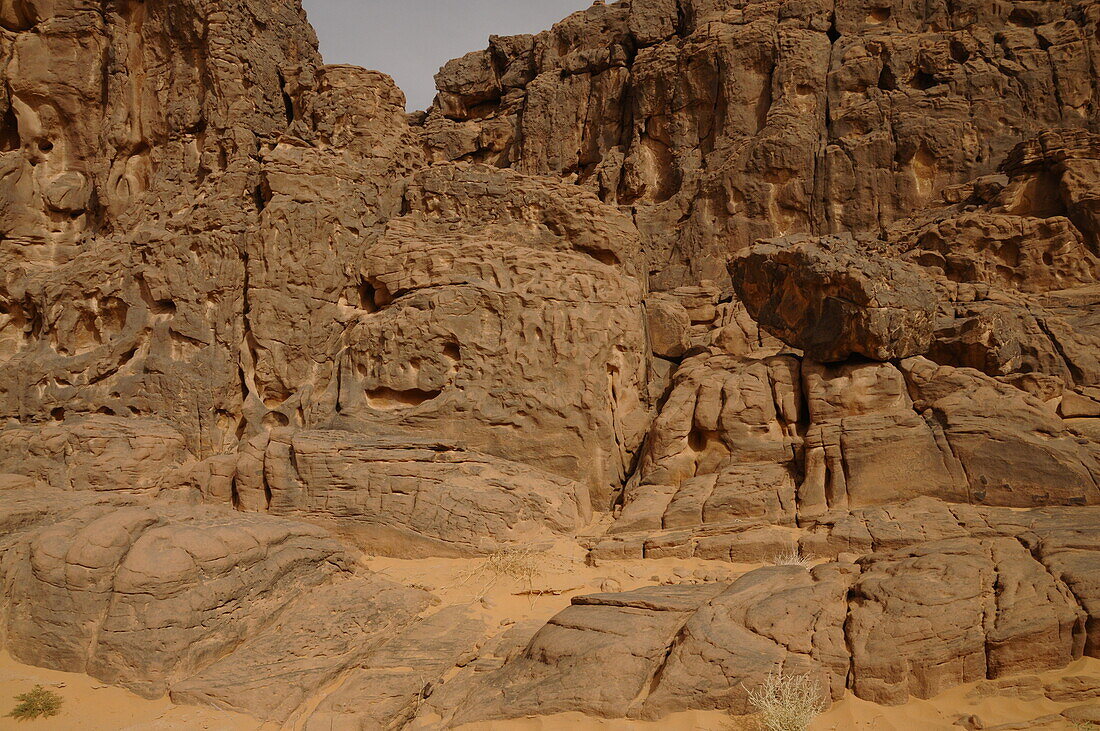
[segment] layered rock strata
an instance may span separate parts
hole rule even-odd
[[[1100,499],[1100,154],[1096,67],[1099,12],[1087,0],[920,3],[859,0],[633,0],[595,5],[536,35],[505,37],[440,69],[433,107],[410,116],[400,90],[382,72],[323,64],[299,1],[25,2],[0,6],[0,643],[19,661],[88,674],[147,696],[210,704],[305,728],[401,728],[577,711],[606,718],[657,719],[681,710],[751,711],[748,692],[774,671],[812,675],[828,695],[896,705],[967,683],[1053,669],[1100,652],[1097,541]],[[724,565],[697,581],[577,593],[561,613],[494,626],[481,611],[364,569],[361,551],[398,560],[494,558],[566,544],[593,566],[661,558]],[[813,564],[739,570],[730,565],[777,562],[784,553]],[[1067,682],[1047,697],[1087,698],[1088,682]]]

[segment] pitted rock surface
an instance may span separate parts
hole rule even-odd
[[[1093,719],[1091,674],[1040,682],[1038,675],[1100,652],[1100,10],[1091,0],[914,3],[907,0],[626,0],[596,4],[535,35],[491,36],[489,46],[443,65],[431,109],[409,115],[403,94],[385,73],[323,62],[300,0],[21,0],[0,5],[0,642],[17,661],[88,674],[152,698],[216,706],[303,728],[423,728],[569,712],[656,722],[677,711],[751,712],[749,692],[775,671],[813,676],[827,696],[897,705],[973,682],[1076,705],[1011,728]],[[488,596],[453,598],[478,570],[527,556],[549,575],[553,555],[570,563],[557,585],[516,588],[516,617]],[[431,586],[422,573],[455,571]]]

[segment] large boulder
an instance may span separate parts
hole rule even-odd
[[[482,638],[487,626],[467,606],[451,606],[430,615],[398,632],[389,631],[387,638],[311,711],[304,725],[310,731],[323,731],[334,728],[401,728],[421,710],[425,696],[443,682],[447,674],[470,660]]]
[[[260,719],[282,723],[323,688],[339,680],[342,674],[361,666],[403,631],[408,632],[416,623],[417,615],[430,608],[434,600],[426,591],[403,586],[373,576],[342,581],[311,591],[291,604],[273,624],[186,680],[173,684],[169,694],[176,703],[213,705],[248,713]],[[456,639],[469,642],[468,633],[456,632]]]
[[[237,499],[262,511],[321,523],[369,552],[408,557],[423,555],[458,556],[492,552],[511,544],[547,542],[582,529],[591,516],[587,486],[557,475],[436,440],[397,435],[373,438],[341,431],[292,432],[280,429],[271,435],[262,454],[262,464],[249,468],[249,458],[242,458],[236,478]]]
[[[34,530],[2,555],[6,648],[19,661],[71,672],[82,672],[154,699],[174,684],[225,654],[268,623],[293,597],[350,573],[354,558],[321,528],[264,516],[249,516],[219,509],[143,504],[119,505],[108,502],[88,506]]]
[[[916,266],[876,256],[849,237],[801,238],[760,243],[731,260],[729,268],[737,293],[759,325],[790,345],[804,351],[807,356],[823,362],[841,361],[855,354],[876,360],[888,360],[924,354],[931,343],[937,302],[935,288]]]
[[[453,721],[459,724],[478,720],[577,711],[603,717],[622,717],[635,713],[651,679],[666,657],[669,647],[693,612],[726,587],[717,583],[703,586],[651,587],[618,594],[599,594],[580,597],[537,632],[521,655],[485,677],[466,677],[462,683],[448,689],[446,703],[458,706]]]
[[[857,696],[879,703],[901,704],[911,697],[929,698],[960,684],[982,679],[1062,667],[1080,656],[1084,642],[1084,614],[1069,587],[1055,576],[1013,537],[981,540],[960,539],[922,544],[890,554],[873,554],[863,560],[863,572],[852,591],[846,631],[851,654],[852,689]]]
[[[922,357],[904,361],[902,368],[917,411],[941,430],[950,452],[965,474],[970,501],[1018,507],[1049,505],[1090,505],[1100,503],[1100,465],[1088,441],[1080,439],[1068,431],[1062,420],[1038,398],[972,370],[937,366]]]

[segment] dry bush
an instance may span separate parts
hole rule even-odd
[[[545,560],[543,552],[524,547],[502,549],[489,555],[482,566],[482,570],[493,576],[510,579],[530,584],[541,572]]]
[[[781,672],[768,675],[763,684],[748,692],[749,703],[758,711],[761,724],[768,731],[805,731],[812,720],[827,708],[827,700],[819,682],[808,675],[786,675]]]
[[[52,691],[44,689],[41,685],[37,685],[30,691],[15,697],[20,703],[6,716],[20,720],[32,720],[40,717],[48,718],[59,714],[62,701],[61,696]]]
[[[483,597],[502,580],[515,582],[524,586],[526,593],[534,594],[533,581],[546,570],[549,557],[544,550],[528,547],[507,547],[491,553],[476,567],[465,574],[459,586],[471,583],[480,584],[477,600]]]
[[[812,561],[801,553],[797,546],[793,546],[772,557],[771,562],[774,565],[789,566],[809,566]]]

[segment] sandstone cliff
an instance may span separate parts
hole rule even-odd
[[[813,675],[838,700],[847,692],[882,705],[933,696],[958,684],[1056,668],[1100,651],[1100,252],[1100,6],[1085,0],[632,0],[596,5],[535,36],[502,37],[441,69],[433,108],[409,116],[402,93],[384,73],[324,64],[298,0],[27,0],[0,5],[0,641],[18,660],[92,675],[148,696],[215,705],[305,727],[439,725],[575,711],[610,718],[658,719],[681,710],[751,711],[746,690],[774,671]],[[470,559],[570,544],[591,565],[682,559],[723,567],[797,551],[817,564],[719,572],[694,583],[576,592],[559,614],[508,629],[416,582],[387,579],[361,557]]]

